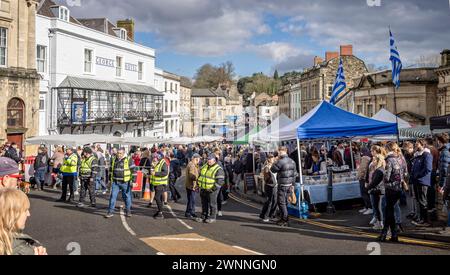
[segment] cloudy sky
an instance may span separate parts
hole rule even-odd
[[[137,42],[157,49],[157,66],[172,72],[192,77],[198,67],[205,63],[219,64],[228,60],[235,64],[237,73],[241,76],[250,75],[255,72],[271,73],[276,69],[282,72],[300,69],[311,66],[314,55],[324,56],[325,51],[338,51],[341,44],[354,44],[354,54],[368,63],[382,66],[389,65],[389,25],[394,33],[403,62],[410,66],[416,63],[419,56],[429,56],[438,54],[445,48],[450,48],[450,0],[261,0],[85,0],[60,0],[61,3],[81,3],[80,7],[71,7],[72,13],[77,17],[106,17],[113,21],[125,18],[135,18],[137,25]]]

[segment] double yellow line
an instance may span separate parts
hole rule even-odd
[[[342,226],[326,224],[324,223],[311,220],[305,220],[293,217],[289,218],[298,222],[323,228],[331,230],[342,233],[345,233],[358,236],[376,239],[379,235],[362,231],[363,230],[358,230]],[[450,245],[449,243],[433,241],[421,240],[410,238],[404,237],[400,237],[399,241],[406,244],[425,246],[430,247],[442,249],[450,249]],[[230,193],[230,197],[234,200],[240,203],[259,210],[259,207],[240,198]]]

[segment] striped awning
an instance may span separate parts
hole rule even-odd
[[[159,96],[163,96],[163,93],[150,86],[141,85],[119,82],[108,81],[68,76],[58,87],[60,89],[77,89],[99,91],[117,92],[126,93],[132,93],[145,94]]]
[[[414,128],[400,129],[400,135],[401,139],[418,139],[431,137],[433,134],[431,130],[429,125],[425,125],[427,126],[419,126]]]

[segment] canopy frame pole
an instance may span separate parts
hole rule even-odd
[[[354,171],[354,166],[355,168],[354,162],[354,158],[352,144],[352,139],[350,139],[350,147],[351,163],[351,169],[349,170]]]
[[[300,199],[299,206],[300,208],[304,200],[303,187],[303,175],[302,166],[301,153],[300,140],[297,136],[297,143],[298,153],[299,165],[300,183]]]

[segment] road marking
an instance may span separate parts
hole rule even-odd
[[[166,255],[250,255],[264,255],[255,251],[240,247],[241,246],[234,246],[213,240],[195,233],[189,233],[185,234],[144,238],[139,239],[155,250]]]
[[[169,209],[169,211],[175,219],[185,226],[187,229],[192,230],[193,230],[193,227],[192,227],[187,224],[182,220],[178,218],[172,209],[169,205],[165,206]]]
[[[266,255],[258,252],[257,252],[244,248],[243,248],[239,246],[232,246],[235,248],[248,252],[252,253],[256,255]]]
[[[129,226],[126,220],[123,209],[121,206],[120,211],[120,215],[122,223],[124,227],[132,236],[136,236],[136,234]]]
[[[315,226],[332,230],[339,232],[371,238],[377,238],[379,235],[372,233],[367,233],[360,230],[356,230],[341,226],[331,225],[315,221],[309,220],[305,220],[292,217],[291,219],[299,222]],[[447,243],[431,241],[426,241],[404,237],[400,237],[399,240],[406,244],[411,244],[431,247],[443,249],[450,249],[450,245]],[[229,194],[230,198],[238,202],[248,206],[255,209],[260,209],[260,208],[251,203],[249,203],[239,198],[232,194]]]
[[[161,252],[157,252],[156,255],[158,255],[162,256],[167,255]]]
[[[154,240],[160,240],[177,241],[206,241],[206,239],[189,238],[177,238],[161,237],[152,237],[147,239]]]

